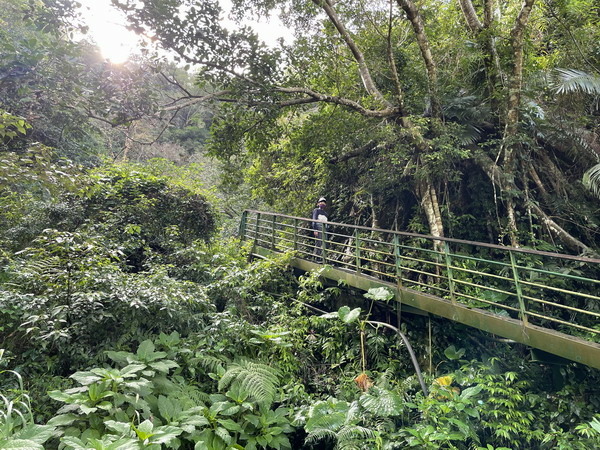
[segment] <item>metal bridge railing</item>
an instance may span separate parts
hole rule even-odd
[[[318,238],[314,236],[311,219],[251,210],[246,210],[242,218],[239,232],[243,239],[252,240],[255,245],[279,252],[292,251],[300,258],[312,260],[398,284],[402,287],[427,293],[470,308],[477,308],[522,321],[525,326],[532,324],[582,338],[589,341],[600,342],[600,259],[579,257],[547,252],[475,242],[329,222],[326,231]]]

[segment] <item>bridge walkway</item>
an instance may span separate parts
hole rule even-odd
[[[274,253],[293,252],[292,265],[303,270],[323,269],[322,276],[337,281],[342,280],[348,285],[361,290],[384,286],[391,290],[402,307],[436,315],[515,341],[557,356],[600,369],[600,259],[580,257],[542,251],[358,226],[332,222],[327,223],[327,232],[318,238],[312,233],[312,220],[262,211],[246,210],[239,225],[241,238],[253,242],[252,251],[254,255],[268,257]]]

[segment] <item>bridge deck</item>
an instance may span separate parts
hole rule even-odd
[[[240,232],[242,238],[253,241],[253,254],[264,257],[287,251],[295,252],[291,265],[306,271],[325,267],[321,276],[334,280],[343,280],[350,286],[363,290],[384,286],[394,292],[396,301],[405,306],[436,315],[510,339],[561,357],[600,369],[600,298],[597,294],[599,286],[600,260],[479,243],[330,223],[325,234],[315,238],[310,228],[312,220],[249,210],[243,217]]]

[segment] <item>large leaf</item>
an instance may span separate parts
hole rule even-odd
[[[164,352],[155,352],[155,347],[151,340],[144,340],[140,345],[137,350],[136,355],[141,361],[148,362],[154,361],[158,359],[166,357],[168,355]]]
[[[157,402],[160,415],[164,418],[166,422],[169,422],[181,412],[181,407],[173,400],[168,397],[160,395]]]
[[[457,351],[454,345],[452,345],[445,349],[444,354],[449,360],[457,360],[463,357],[465,353],[465,349],[462,348],[458,350]]]
[[[70,413],[68,414],[63,414],[52,417],[47,423],[47,425],[58,426],[62,426],[71,425],[75,421],[82,417],[75,414]]]
[[[462,392],[460,396],[461,398],[466,399],[474,396],[478,394],[482,390],[483,386],[481,385],[477,385],[472,387],[467,388]]]
[[[137,376],[139,372],[146,368],[146,365],[140,364],[129,364],[121,370],[121,376],[124,378],[131,378]]]
[[[217,422],[229,431],[236,432],[240,432],[242,431],[242,427],[236,422],[231,419],[221,419]]]
[[[117,363],[126,364],[132,360],[135,359],[135,355],[131,353],[122,351],[105,351],[106,355],[111,359]]]
[[[161,426],[154,430],[155,432],[154,436],[151,437],[150,442],[153,444],[167,444],[181,434],[183,431],[181,428],[172,426]]]
[[[365,297],[376,301],[381,301],[386,302],[394,298],[394,293],[385,287],[379,287],[377,288],[370,288],[367,293],[364,294]]]
[[[150,420],[146,420],[140,423],[138,427],[132,426],[138,437],[143,441],[144,441],[150,438],[154,435],[154,428],[153,424]]]
[[[101,377],[94,373],[90,371],[85,371],[80,372],[76,372],[69,377],[72,378],[79,382],[80,384],[85,385],[89,385],[97,381],[101,380]]]
[[[106,428],[117,433],[121,436],[129,436],[132,430],[131,427],[131,423],[119,422],[112,420],[108,420],[103,423],[105,424]]]
[[[0,440],[0,449],[30,450],[44,450],[43,446],[31,440],[19,439],[11,439],[7,440]]]
[[[176,362],[169,360],[161,360],[163,361],[158,361],[150,363],[149,366],[158,371],[164,373],[168,373],[170,369],[179,367],[179,366]]]
[[[361,308],[357,308],[350,310],[350,308],[346,306],[342,306],[338,311],[338,315],[341,320],[345,323],[351,323],[355,321],[359,318],[361,312]]]

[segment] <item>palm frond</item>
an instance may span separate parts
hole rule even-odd
[[[591,74],[581,71],[573,69],[556,69],[559,75],[560,82],[557,88],[557,93],[561,94],[579,92],[592,95],[600,95],[600,76],[596,74]]]
[[[600,164],[596,164],[589,169],[585,172],[582,180],[585,187],[589,189],[594,195],[600,198]]]

